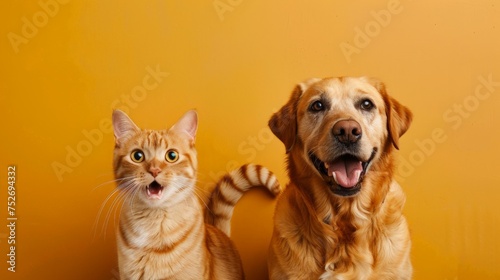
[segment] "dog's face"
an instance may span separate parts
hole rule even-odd
[[[311,79],[297,85],[288,103],[270,119],[269,125],[274,134],[285,144],[288,152],[299,154],[299,158],[321,178],[334,194],[341,196],[354,196],[361,190],[364,176],[369,172],[370,166],[380,158],[381,153],[386,152],[391,149],[390,144],[398,148],[398,139],[409,127],[412,115],[409,110],[387,95],[384,85],[377,80],[366,78],[346,77],[342,78]]]

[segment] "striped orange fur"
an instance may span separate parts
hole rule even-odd
[[[265,186],[275,195],[281,191],[275,176],[267,169],[258,165],[245,165],[223,177],[217,184],[209,200],[209,209],[205,210],[206,220],[203,215],[203,209],[195,191],[197,168],[197,156],[194,143],[197,129],[197,115],[195,111],[189,111],[174,125],[168,130],[140,130],[125,113],[117,110],[113,112],[113,124],[116,142],[114,153],[114,169],[119,189],[124,198],[117,235],[119,272],[122,279],[245,279],[240,257],[230,238],[230,221],[234,206],[245,191],[254,186]]]
[[[272,194],[276,196],[281,192],[280,186],[274,174],[264,167],[259,165],[248,164],[243,166],[236,170],[234,170],[220,179],[210,197],[208,204],[208,208],[204,215],[207,222],[215,226],[230,237],[230,222],[233,212],[234,206],[244,193],[252,187],[257,186],[266,186]]]

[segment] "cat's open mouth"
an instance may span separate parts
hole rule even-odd
[[[156,180],[147,186],[146,187],[146,192],[149,199],[161,199],[162,197],[163,191],[163,187],[164,186],[160,185]]]

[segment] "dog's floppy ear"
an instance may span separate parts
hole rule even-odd
[[[413,115],[411,111],[407,107],[403,105],[393,98],[388,95],[384,84],[378,80],[372,79],[372,83],[382,96],[384,100],[386,109],[387,123],[387,127],[390,139],[395,148],[399,150],[399,139],[408,129],[412,121]]]
[[[284,143],[287,153],[289,153],[294,144],[297,133],[297,105],[300,98],[310,85],[320,80],[321,79],[316,78],[312,78],[305,81],[297,85],[294,89],[291,95],[289,100],[278,112],[274,113],[268,123],[269,126],[272,132]]]

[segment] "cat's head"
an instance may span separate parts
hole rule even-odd
[[[127,197],[136,200],[149,207],[162,206],[166,204],[174,204],[183,200],[193,191],[196,178],[197,162],[196,150],[194,146],[197,127],[197,114],[194,110],[186,112],[170,129],[160,130],[147,130],[141,129],[123,112],[119,110],[114,110],[112,117],[115,138],[114,161],[114,172],[120,189],[126,193]]]

